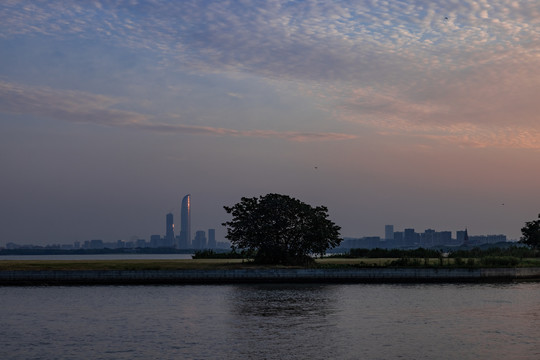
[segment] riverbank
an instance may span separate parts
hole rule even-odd
[[[130,285],[169,284],[213,284],[236,283],[286,283],[290,282],[303,283],[331,283],[336,282],[347,283],[438,282],[489,282],[527,280],[540,281],[540,268],[399,268],[317,269],[291,268],[285,268],[263,269],[253,268],[251,269],[230,269],[198,270],[194,269],[174,270],[53,270],[49,271],[31,270],[0,271],[0,285],[93,285],[116,284]]]

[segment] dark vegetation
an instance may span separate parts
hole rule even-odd
[[[391,249],[351,249],[348,253],[330,256],[330,258],[337,258],[356,259],[360,258],[369,259],[394,259],[381,263],[367,262],[354,265],[357,266],[393,266],[400,267],[404,266],[421,267],[435,267],[439,266],[456,267],[504,267],[527,266],[540,266],[540,254],[534,249],[521,246],[514,246],[507,248],[497,248],[481,249],[477,247],[469,250],[459,250],[454,252],[444,253],[438,250],[420,248],[411,250]]]
[[[330,256],[332,257],[361,258],[437,258],[443,256],[443,252],[435,249],[427,249],[421,248],[409,250],[397,249],[388,249],[377,248],[373,249],[351,249],[348,253]],[[532,249],[521,246],[514,246],[507,248],[500,248],[496,247],[484,249],[477,247],[472,248],[468,250],[449,251],[447,256],[450,258],[478,258],[488,256],[511,256],[521,258],[528,258],[539,257],[540,254]]]
[[[461,250],[449,253],[444,253],[438,250],[420,248],[412,250],[390,249],[351,249],[348,253],[330,255],[304,266],[320,268],[375,267],[459,267],[463,268],[492,267],[540,266],[540,254],[532,249],[521,246],[513,246],[508,248],[491,248],[487,249],[473,248],[469,250]],[[200,251],[195,254],[194,259],[242,259],[246,266],[259,264],[254,261],[249,252],[239,252],[233,251],[226,253],[215,253],[211,251]]]
[[[525,226],[521,229],[522,235],[520,242],[530,247],[535,250],[540,249],[540,213],[538,216],[538,220],[534,220],[532,221],[526,222]]]
[[[313,254],[324,255],[328,249],[336,247],[342,242],[339,234],[340,228],[328,219],[328,209],[323,206],[313,207],[287,195],[273,194],[268,194],[264,196],[249,198],[243,197],[240,202],[230,207],[224,207],[227,213],[232,215],[233,219],[222,224],[227,227],[227,237],[231,242],[233,251],[241,251],[248,257],[258,264],[289,265],[299,265],[306,266],[314,263]]]
[[[194,259],[246,259],[247,255],[245,251],[237,252],[236,250],[232,250],[228,252],[217,252],[213,250],[205,249],[207,250],[201,250],[195,251],[195,254],[191,257]]]

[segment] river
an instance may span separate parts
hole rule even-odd
[[[418,284],[413,285],[319,284],[275,284],[155,286],[14,287],[0,287],[0,359],[326,359],[540,359],[540,283],[534,282],[500,284]]]
[[[57,255],[4,255],[0,256],[0,261],[5,260],[64,260],[68,261],[77,260],[179,260],[192,259],[193,254],[130,254],[123,253],[119,254],[73,254],[65,255],[67,254]]]

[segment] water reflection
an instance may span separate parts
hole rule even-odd
[[[290,319],[296,317],[300,317],[325,316],[331,314],[334,310],[335,303],[334,293],[331,286],[300,284],[262,284],[260,285],[252,285],[238,286],[235,290],[230,293],[231,297],[229,301],[235,313],[241,316],[252,317],[284,317]]]
[[[364,285],[360,284],[340,285],[293,284],[289,285],[122,286],[70,287],[0,287],[0,359],[60,358],[85,359],[90,355],[97,359],[311,359],[501,359],[540,359],[538,332],[540,325],[540,283],[499,285]]]
[[[236,343],[241,357],[249,359],[289,359],[320,358],[320,346],[328,348],[333,342],[332,329],[336,325],[334,316],[338,311],[335,287],[326,285],[301,285],[266,284],[262,285],[247,285],[235,287],[234,291],[229,292],[228,304],[231,312],[234,316],[234,320],[230,325],[230,337]],[[333,354],[338,358],[339,352]]]

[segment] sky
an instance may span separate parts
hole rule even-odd
[[[0,4],[0,247],[9,242],[41,245],[100,239],[106,241],[127,240],[165,233],[165,214],[173,212],[178,235],[181,198],[192,194],[192,231],[215,228],[218,242],[226,236],[222,223],[231,219],[222,207],[237,203],[242,198],[275,193],[286,194],[314,206],[327,205],[330,219],[340,226],[343,237],[383,236],[385,224],[393,224],[396,232],[404,229],[450,231],[468,229],[469,235],[503,234],[517,240],[526,221],[535,220],[540,212],[540,4],[537,0],[449,1],[300,1],[124,0],[32,1],[3,0]]]

